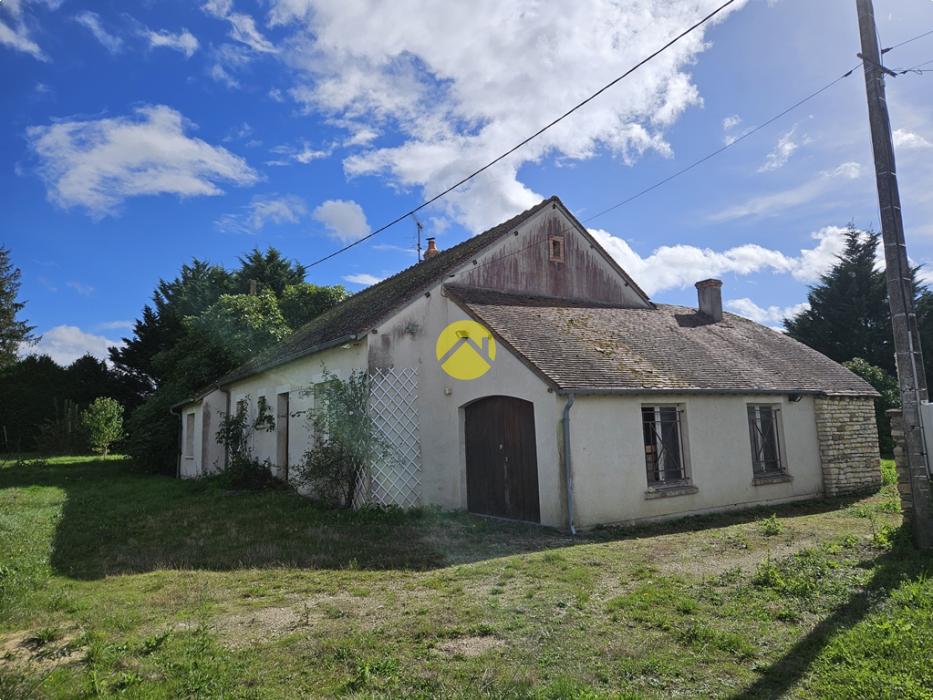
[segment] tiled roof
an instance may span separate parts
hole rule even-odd
[[[697,310],[681,306],[659,305],[652,309],[620,308],[504,294],[498,292],[447,285],[448,295],[511,347],[559,390],[622,392],[652,391],[689,392],[695,391],[793,393],[876,396],[874,389],[858,376],[823,355],[777,331],[729,313],[715,324]]]
[[[232,371],[211,386],[222,386],[285,363],[368,331],[390,313],[444,278],[448,274],[551,203],[559,202],[558,197],[551,197],[520,214],[431,258],[425,260],[355,294],[299,329],[278,344]]]

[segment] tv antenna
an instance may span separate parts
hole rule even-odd
[[[423,225],[414,212],[411,215],[416,225],[417,231],[417,258],[419,262],[422,260],[422,247],[421,243],[422,239]]]

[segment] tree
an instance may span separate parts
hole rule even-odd
[[[861,377],[874,387],[881,396],[875,400],[876,420],[879,436],[879,445],[881,454],[887,456],[893,455],[893,442],[887,410],[900,407],[900,394],[897,379],[880,367],[872,365],[860,357],[842,363],[845,367]]]
[[[276,249],[269,246],[264,254],[256,247],[245,256],[238,259],[242,267],[234,274],[234,284],[236,293],[247,294],[251,293],[251,282],[256,284],[256,291],[270,290],[277,298],[281,298],[288,286],[301,284],[306,274],[305,266],[288,260]]]
[[[343,285],[321,286],[305,282],[286,287],[279,303],[283,315],[290,326],[294,329],[301,327],[311,320],[319,316],[346,298],[347,293]]]
[[[160,280],[149,305],[145,305],[140,319],[135,322],[133,337],[126,339],[123,347],[109,349],[114,371],[123,379],[123,386],[135,386],[142,404],[129,415],[126,450],[141,467],[173,473],[180,421],[169,413],[169,408],[281,339],[292,330],[340,301],[345,293],[342,287],[320,287],[304,283],[305,267],[288,260],[272,247],[263,252],[256,248],[241,258],[239,268],[231,271],[198,259],[182,267],[179,276],[170,281]],[[254,285],[259,293],[249,294]]]
[[[53,419],[67,397],[62,394],[62,389],[65,384],[66,371],[46,355],[37,356],[33,355],[24,358],[13,365],[0,370],[0,424],[0,448],[10,451],[28,451],[36,449],[40,426]]]
[[[92,451],[98,454],[106,456],[111,445],[123,438],[123,407],[114,399],[107,397],[98,397],[81,413],[81,422],[86,432],[88,443]]]
[[[10,366],[17,361],[20,344],[35,342],[36,338],[31,334],[35,327],[22,320],[16,318],[26,304],[17,300],[21,284],[21,270],[13,266],[10,257],[10,251],[4,247],[0,247],[0,368]]]
[[[179,276],[171,281],[160,280],[152,297],[153,303],[144,307],[141,319],[135,321],[133,338],[124,338],[124,347],[109,348],[110,358],[117,370],[137,378],[152,390],[165,380],[163,372],[171,369],[163,363],[160,368],[157,362],[158,355],[172,350],[187,333],[184,323],[185,318],[199,315],[217,301],[221,295],[233,291],[233,276],[221,266],[211,264],[206,261],[194,259],[190,265],[183,265]]]
[[[851,223],[845,235],[846,243],[845,248],[838,261],[821,279],[819,284],[811,288],[808,296],[809,308],[795,317],[784,321],[787,334],[839,362],[859,357],[891,374],[895,372],[892,334],[884,273],[874,268],[880,234],[872,232],[860,232]]]

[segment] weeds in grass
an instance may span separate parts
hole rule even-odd
[[[43,627],[34,634],[26,639],[24,643],[35,649],[41,648],[59,639],[60,637],[60,631],[53,627]]]
[[[777,561],[773,560],[769,557],[758,565],[752,581],[755,586],[772,590],[785,597],[794,597],[801,600],[811,600],[820,595],[838,598],[846,592],[848,585],[846,581],[832,575],[841,566],[832,557],[826,548],[811,548],[802,550],[791,557]]]
[[[695,623],[689,625],[680,633],[679,638],[681,642],[694,647],[701,648],[712,647],[718,650],[729,653],[741,659],[746,659],[754,657],[756,653],[755,647],[740,635],[733,632],[718,630],[703,624]]]
[[[759,521],[759,527],[763,535],[769,537],[779,535],[783,533],[785,529],[784,525],[777,518],[776,514],[772,514],[772,515]]]

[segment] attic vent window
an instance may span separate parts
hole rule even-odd
[[[549,261],[556,262],[564,262],[564,237],[559,235],[552,235],[548,237]]]

